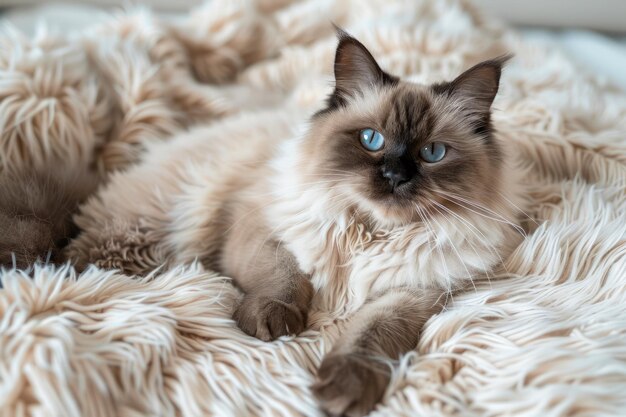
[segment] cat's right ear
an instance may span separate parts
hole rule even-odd
[[[398,82],[397,78],[386,73],[381,69],[372,55],[364,45],[356,39],[341,29],[336,27],[339,42],[336,52],[334,66],[335,83],[334,100],[339,104],[343,104],[347,99],[357,97],[361,95],[363,91],[373,87],[388,84],[394,84]],[[331,97],[331,104],[334,98]]]

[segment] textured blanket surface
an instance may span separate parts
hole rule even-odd
[[[332,85],[330,75],[335,41],[331,21],[342,26],[365,43],[386,70],[422,83],[450,78],[474,63],[510,50],[516,56],[504,73],[494,116],[494,123],[519,160],[530,168],[527,181],[533,202],[526,224],[528,235],[504,264],[504,272],[453,298],[444,312],[429,320],[417,349],[399,360],[383,401],[371,415],[408,416],[625,416],[626,412],[626,95],[601,79],[583,74],[564,56],[522,42],[515,33],[459,1],[212,0],[180,22],[160,22],[145,11],[123,13],[84,33],[73,35],[41,33],[32,40],[7,29],[0,38],[0,170],[55,164],[96,170],[101,178],[138,160],[147,142],[161,140],[191,125],[264,109],[298,106],[314,110]],[[111,271],[89,269],[79,276],[70,268],[39,267],[28,273],[12,270],[0,272],[0,416],[321,416],[309,389],[318,364],[344,325],[329,321],[319,329],[266,344],[243,334],[230,318],[237,292],[229,280],[195,265],[183,266],[139,280]]]

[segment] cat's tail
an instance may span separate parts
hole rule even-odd
[[[85,172],[77,173],[37,172],[25,171],[0,174],[0,267],[26,269],[35,262],[54,263],[62,263],[61,251],[79,231],[71,219],[78,207],[96,187],[96,176]]]

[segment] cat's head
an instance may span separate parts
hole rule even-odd
[[[366,47],[353,37],[339,30],[339,42],[334,63],[335,87],[324,108],[313,117],[305,148],[307,178],[323,182],[339,190],[346,199],[383,222],[402,223],[419,220],[420,216],[444,211],[451,206],[470,206],[474,200],[486,204],[498,194],[502,165],[502,152],[492,134],[491,106],[498,89],[501,70],[508,57],[503,57],[483,62],[467,70],[452,81],[429,85],[422,85],[404,81],[383,71]]]

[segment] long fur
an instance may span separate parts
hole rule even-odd
[[[60,263],[64,261],[61,252],[73,238],[77,236],[78,231],[72,219],[78,207],[95,188],[96,182],[95,177],[88,172],[64,173],[62,169],[54,169],[51,165],[49,173],[33,171],[22,171],[0,174],[0,242],[0,267],[27,268],[36,262],[45,262]]]
[[[416,352],[401,358],[379,410],[389,415],[495,416],[500,415],[622,415],[626,407],[624,378],[626,294],[623,281],[626,268],[624,214],[626,106],[623,93],[586,75],[563,56],[528,44],[462,2],[407,2],[260,2],[255,11],[244,1],[233,4],[244,12],[225,18],[234,25],[214,24],[210,14],[181,24],[190,34],[227,43],[252,21],[277,32],[284,48],[276,58],[275,49],[255,65],[233,53],[224,57],[242,64],[214,68],[238,68],[237,90],[196,83],[193,74],[210,74],[211,67],[192,71],[182,42],[170,36],[166,26],[142,14],[117,18],[95,35],[82,33],[81,42],[46,35],[38,40],[3,36],[0,65],[11,75],[2,86],[2,110],[2,163],[25,167],[61,153],[69,163],[96,163],[105,171],[131,164],[143,155],[144,145],[198,119],[221,117],[230,112],[243,113],[225,121],[219,135],[206,142],[207,152],[219,152],[241,123],[264,118],[292,134],[291,121],[312,111],[330,92],[328,83],[335,43],[328,16],[367,44],[386,69],[423,83],[449,79],[479,61],[511,50],[517,55],[504,76],[493,120],[501,140],[512,143],[512,155],[530,169],[523,179],[533,198],[524,227],[528,234],[496,272],[448,304],[448,309],[427,323]],[[37,268],[31,277],[14,269],[0,273],[5,290],[0,291],[0,412],[5,415],[283,415],[321,415],[309,388],[322,356],[345,330],[343,323],[322,312],[310,316],[311,330],[300,336],[265,344],[237,330],[229,309],[238,294],[227,279],[217,278],[196,265],[139,280],[91,268],[79,277],[69,269]],[[153,266],[163,263],[160,250],[140,251],[162,237],[143,233],[143,225],[166,220],[157,215],[168,201],[156,197],[154,216],[136,217],[133,237],[137,251],[127,253]],[[239,94],[249,88],[285,92],[279,99],[294,112],[285,116],[269,107],[260,115],[245,114],[253,99],[263,103],[267,96]],[[185,172],[136,172],[161,177],[188,175],[197,185],[207,182],[193,166],[196,153],[180,148],[191,159]],[[63,81],[65,96],[37,94],[39,82]],[[194,206],[203,195],[192,193],[176,210]],[[121,209],[132,214],[132,207],[124,202],[142,189],[118,197]],[[190,216],[179,220],[201,232],[200,217]],[[260,135],[274,144],[278,133],[271,130]],[[109,82],[104,69],[124,82]],[[51,126],[44,141],[38,126]],[[85,60],[85,51],[93,51],[98,60]],[[177,107],[158,107],[160,98]],[[194,59],[194,66],[217,61]],[[60,73],[54,62],[68,62]],[[193,50],[210,58],[212,50]],[[175,72],[176,76],[159,73],[157,68]],[[72,120],[80,120],[80,129],[73,128]],[[134,110],[148,118],[131,117]],[[39,68],[40,77],[27,68]]]

